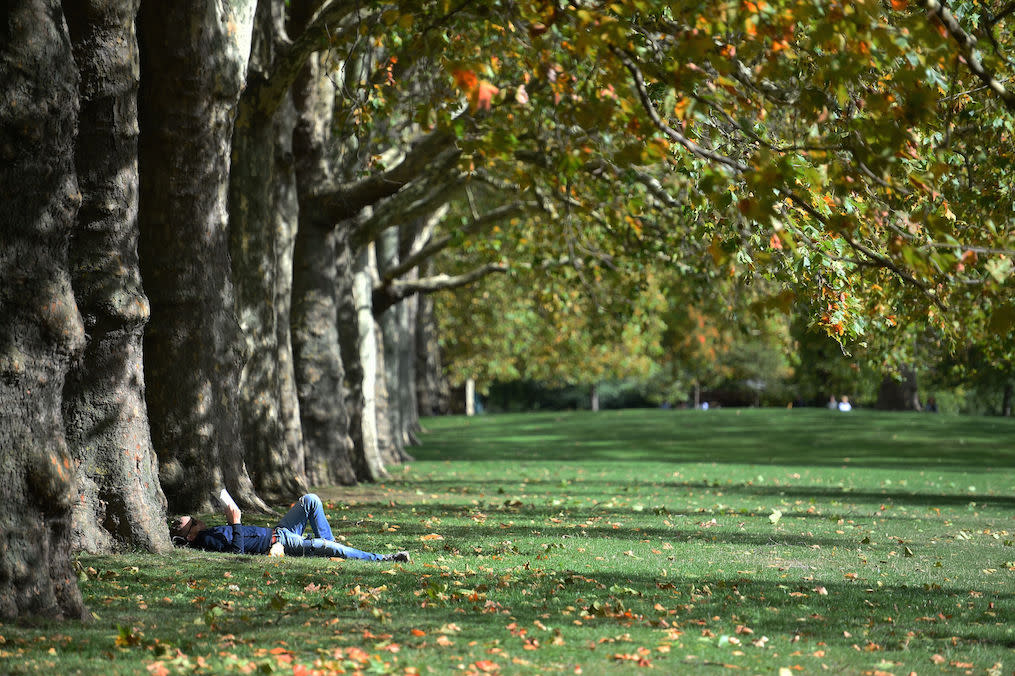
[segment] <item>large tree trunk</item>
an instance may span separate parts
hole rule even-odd
[[[420,295],[416,294],[403,301],[400,317],[401,339],[399,347],[400,363],[400,393],[405,442],[402,448],[402,461],[406,462],[414,459],[404,448],[409,445],[418,445],[420,442],[417,435],[421,430],[416,384],[416,372],[417,316],[419,311]],[[418,277],[418,269],[410,273],[410,277]]]
[[[279,256],[275,218],[294,222],[297,213],[282,214],[275,185],[282,177],[276,173],[275,146],[280,134],[275,121],[279,101],[264,94],[278,42],[284,38],[280,3],[261,0],[258,7],[246,87],[240,100],[233,135],[229,193],[229,234],[237,317],[245,349],[245,362],[240,374],[238,397],[246,456],[258,493],[277,501],[305,491],[302,466],[297,474],[291,470],[289,449],[285,446],[280,368],[291,366],[291,359],[279,361],[277,290],[278,260]]]
[[[414,441],[410,428],[418,418],[410,408],[414,406],[415,390],[411,376],[409,359],[415,347],[413,333],[409,325],[409,305],[414,296],[393,305],[380,313],[378,323],[383,334],[383,345],[384,375],[387,388],[386,416],[390,419],[394,446],[391,450],[391,459],[386,461],[392,463],[409,462],[413,458],[405,452],[405,448]],[[383,232],[377,243],[377,264],[379,273],[383,274],[397,265],[401,259],[400,250],[401,228],[393,227]],[[419,277],[416,269],[405,275],[410,278]]]
[[[6,202],[0,212],[0,367],[0,408],[3,412],[0,445],[0,619],[39,617],[82,618],[85,612],[71,560],[71,505],[75,489],[75,470],[67,448],[61,414],[62,392],[70,360],[85,347],[84,327],[73,296],[68,267],[67,242],[81,200],[72,161],[78,111],[77,74],[59,0],[23,0],[6,3],[0,13],[0,193]]]
[[[416,335],[416,362],[417,366],[415,386],[417,394],[417,408],[421,416],[445,415],[449,413],[451,400],[450,389],[443,372],[433,298],[428,295],[418,295],[419,309],[416,319],[417,328]]]
[[[372,310],[372,296],[375,278],[376,263],[373,259],[373,247],[369,246],[359,252],[354,263],[352,297],[356,312],[356,323],[359,372],[360,378],[358,383],[350,378],[350,385],[354,392],[358,384],[360,406],[359,427],[359,443],[355,444],[354,461],[359,478],[375,482],[388,476],[381,454],[380,439],[378,432],[378,413],[376,396],[378,341],[375,331],[375,322]]]
[[[383,389],[384,393],[383,408],[386,426],[390,428],[394,447],[386,461],[391,462],[401,462],[401,452],[405,445],[402,398],[404,384],[401,380],[399,346],[403,338],[400,311],[403,305],[399,303],[384,310],[377,319],[378,329],[382,338],[379,355],[383,363]],[[399,260],[398,250],[399,234],[397,226],[386,229],[379,237],[376,244],[378,272],[382,274],[397,264]]]
[[[166,519],[166,501],[158,481],[157,461],[150,439],[142,367],[142,334],[150,312],[141,284],[137,252],[138,154],[137,96],[139,75],[139,61],[134,24],[139,0],[85,0],[65,3],[67,21],[80,74],[80,129],[76,150],[76,169],[83,200],[71,241],[70,262],[73,286],[89,337],[84,354],[68,374],[63,410],[69,449],[79,467],[77,498],[74,503],[73,536],[75,548],[95,552],[129,548],[161,551],[170,547]]]
[[[298,198],[292,148],[292,138],[297,114],[289,94],[276,116],[275,179],[272,188],[275,192],[274,226],[276,231],[277,263],[275,296],[278,364],[281,416],[290,471],[302,487],[307,485],[305,466],[306,457],[296,384],[291,328],[291,315],[293,284],[293,257],[298,224]]]
[[[343,381],[347,376],[338,348],[335,265],[337,236],[334,228],[318,227],[301,221],[295,244],[292,319],[293,348],[299,407],[306,451],[306,473],[310,484],[354,484],[356,480],[350,457],[353,443],[349,435],[349,424],[343,390]]]
[[[328,80],[321,72],[317,56],[312,58],[294,88],[294,100],[299,117],[293,137],[293,150],[301,205],[293,259],[292,334],[295,373],[306,456],[306,472],[310,484],[354,484],[356,479],[351,460],[352,441],[349,436],[350,420],[343,389],[343,381],[346,376],[339,345],[336,271],[343,256],[349,256],[342,228],[311,209],[303,208],[304,194],[313,190],[327,174],[326,152],[334,92]]]
[[[235,316],[227,226],[230,144],[237,101],[243,87],[256,1],[234,0],[229,3],[181,0],[169,3],[143,0],[139,17],[144,73],[140,93],[142,129],[140,155],[141,185],[140,212],[142,268],[152,307],[152,318],[145,340],[145,368],[153,442],[159,455],[161,483],[174,510],[209,510],[211,495],[224,484],[242,506],[268,509],[256,494],[244,462],[237,394],[244,357]]]
[[[376,370],[374,386],[375,392],[375,406],[378,449],[382,465],[386,467],[392,465],[402,463],[401,456],[396,437],[397,431],[392,415],[392,396],[396,397],[393,403],[397,403],[397,393],[390,392],[387,382],[387,365],[385,355],[385,343],[384,330],[379,320],[374,319],[374,328],[376,363]]]

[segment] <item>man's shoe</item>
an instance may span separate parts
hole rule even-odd
[[[393,554],[384,555],[382,558],[383,561],[404,562],[407,563],[411,562],[411,557],[408,551],[400,551]]]

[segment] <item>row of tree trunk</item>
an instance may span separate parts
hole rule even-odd
[[[0,11],[0,232],[0,463],[0,617],[80,617],[84,611],[72,567],[72,552],[134,548],[157,551],[168,549],[167,514],[208,510],[210,496],[225,486],[245,509],[264,510],[315,485],[381,479],[391,465],[407,460],[421,407],[436,410],[441,386],[431,312],[406,291],[389,307],[374,309],[373,299],[391,280],[383,275],[410,254],[422,222],[374,215],[374,210],[438,168],[445,172],[458,157],[451,138],[423,138],[421,152],[404,151],[384,176],[366,178],[356,138],[332,138],[337,76],[316,52],[357,32],[366,12],[345,1],[267,0],[174,0],[11,0]],[[413,269],[398,279],[412,289]]]

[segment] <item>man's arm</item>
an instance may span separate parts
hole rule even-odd
[[[241,526],[241,511],[234,502],[231,501],[225,505],[224,511],[227,521],[232,527],[233,536],[232,541],[232,552],[241,554],[245,553],[244,538]]]

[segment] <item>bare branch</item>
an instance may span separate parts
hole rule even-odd
[[[399,163],[387,170],[374,173],[357,181],[341,184],[329,182],[301,200],[301,207],[318,212],[323,219],[337,222],[396,193],[433,166],[447,166],[456,162],[461,151],[457,148],[455,135],[443,129],[430,133],[417,141],[404,155]]]
[[[483,230],[506,219],[532,211],[538,210],[541,205],[537,202],[532,201],[521,203],[510,203],[489,211],[485,214],[471,221],[457,230],[461,233],[470,234]],[[396,265],[384,272],[382,284],[391,282],[448,247],[454,239],[454,235],[450,233],[428,243]]]
[[[383,201],[368,218],[352,231],[350,239],[354,246],[362,245],[373,240],[383,231],[395,224],[408,223],[433,212],[456,197],[467,184],[468,175],[460,171],[447,177],[445,171],[438,170],[421,177],[407,185],[405,189]],[[429,178],[440,174],[440,180],[430,182]]]
[[[501,263],[489,263],[462,275],[455,276],[440,274],[426,278],[409,281],[394,281],[386,285],[375,287],[373,294],[373,311],[376,317],[393,305],[414,294],[428,294],[469,285],[493,273],[509,271],[509,266]]]

